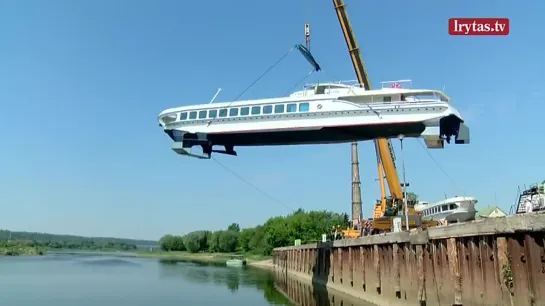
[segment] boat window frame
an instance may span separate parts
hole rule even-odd
[[[178,120],[182,121],[187,120],[188,116],[188,112],[181,112],[180,115],[180,119]]]
[[[206,110],[200,110],[198,113],[198,119],[206,119],[208,114],[208,111]]]
[[[261,115],[261,106],[252,106],[251,109],[251,114],[254,115]],[[257,110],[257,112],[254,112],[254,110]]]
[[[273,105],[264,105],[262,108],[262,113],[266,115],[274,113],[273,112]]]
[[[301,112],[309,112],[310,110],[310,103],[308,102],[303,102],[298,104],[298,111]]]
[[[218,115],[218,110],[216,109],[212,109],[208,111],[208,118],[211,119],[215,119]]]
[[[230,108],[229,111],[229,115],[230,117],[234,117],[238,116],[239,110],[239,108],[237,107],[233,108]]]
[[[246,106],[247,107],[241,107],[240,110],[240,116],[248,116],[250,113],[250,107]]]
[[[290,103],[286,104],[286,113],[293,113],[297,112],[297,103]]]
[[[279,114],[284,113],[285,107],[285,105],[283,104],[277,104],[275,105],[274,106],[274,112],[275,114]]]
[[[219,109],[218,116],[218,117],[223,118],[227,117],[228,115],[228,109],[226,108],[221,108],[223,109]]]
[[[197,119],[197,111],[190,111],[189,114],[188,118],[190,119],[188,120],[193,120]]]

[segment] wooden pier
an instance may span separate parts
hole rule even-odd
[[[274,250],[273,261],[276,275],[295,277],[348,294],[378,305],[545,305],[545,214],[525,214],[432,228],[426,231],[393,233],[324,243],[317,243],[291,247],[278,248]]]

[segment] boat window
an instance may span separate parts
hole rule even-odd
[[[325,94],[325,88],[326,90],[325,86],[316,86],[315,90],[315,94]]]
[[[442,211],[446,211],[450,209],[449,208],[448,205],[442,205]]]
[[[192,111],[191,113],[190,111],[189,118],[191,120],[196,119],[197,117],[197,113],[196,111]]]
[[[383,98],[383,102],[391,102],[391,97],[389,96],[384,96]]]
[[[275,113],[283,113],[284,111],[284,104],[277,104],[279,105],[275,105],[274,110]]]
[[[249,107],[242,107],[240,110],[240,114],[241,116],[245,116],[249,115]]]
[[[209,118],[213,119],[217,117],[217,110],[210,110],[208,115],[208,119]]]
[[[291,104],[287,104],[286,111],[286,112],[290,113],[298,111],[297,110],[297,108],[295,103]]]
[[[180,115],[180,120],[187,120],[188,115],[187,112],[182,112]]]
[[[309,110],[309,103],[300,103],[299,106],[299,112],[308,112]]]
[[[231,108],[229,111],[229,116],[238,116],[238,108]]]
[[[265,105],[267,106],[263,106],[263,114],[271,114],[273,109],[272,105]]]
[[[450,209],[452,210],[457,209],[457,205],[455,204],[450,204]]]
[[[251,113],[253,115],[259,115],[261,111],[261,107],[259,106],[254,106],[253,108],[252,106]]]
[[[207,111],[205,110],[201,111],[199,111],[199,119],[205,119],[207,116]]]
[[[219,117],[226,117],[228,113],[227,109],[220,109],[219,112]]]

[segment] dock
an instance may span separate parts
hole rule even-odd
[[[498,218],[493,218],[432,228],[419,231],[393,233],[273,249],[273,265],[277,277],[294,277],[347,294],[377,305],[532,305],[545,305],[545,214],[532,213]]]

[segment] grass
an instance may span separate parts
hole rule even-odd
[[[206,262],[224,262],[232,255],[242,255],[246,258],[247,262],[256,262],[266,260],[271,258],[270,256],[266,256],[251,254],[220,253],[215,253],[201,252],[197,253],[183,252],[177,252],[173,251],[169,252],[165,251],[156,251],[152,252],[146,251],[136,252],[137,256],[143,257],[154,258],[173,259],[188,260]]]
[[[18,245],[12,245],[10,246],[4,246],[0,247],[0,256],[40,256],[45,254],[47,249],[39,247],[34,247]]]

